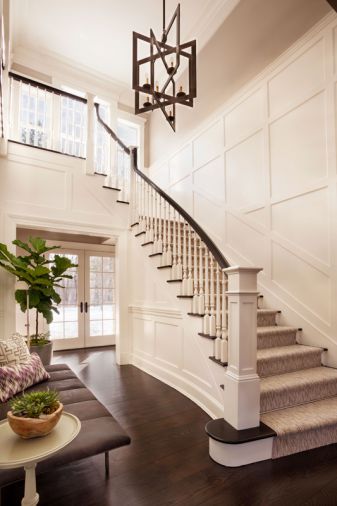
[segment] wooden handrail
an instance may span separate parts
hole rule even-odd
[[[44,84],[26,77],[20,75],[9,71],[9,77],[15,80],[34,87],[44,90],[51,93],[69,98],[87,104],[87,99],[65,91],[59,89],[46,84]]]
[[[207,247],[221,268],[226,268],[230,266],[230,264],[209,236],[191,216],[176,202],[141,171],[138,169],[137,160],[137,148],[135,147],[128,148],[118,137],[108,125],[102,119],[99,112],[99,104],[95,104],[98,121],[109,134],[131,158],[131,167],[134,171],[137,174],[148,184],[178,212],[199,236],[202,241]]]

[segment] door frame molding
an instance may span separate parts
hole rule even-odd
[[[116,360],[117,364],[122,365],[129,364],[131,355],[132,345],[129,328],[128,313],[128,304],[129,300],[128,296],[129,278],[127,266],[128,252],[128,229],[117,227],[101,225],[98,224],[94,226],[81,222],[43,218],[40,216],[24,215],[13,213],[3,213],[2,219],[3,227],[2,241],[9,245],[9,249],[14,251],[14,246],[10,244],[16,237],[16,228],[27,228],[41,230],[92,235],[107,235],[114,241],[115,247],[116,289]],[[3,300],[0,309],[0,316],[4,315],[0,321],[0,331],[2,331],[4,336],[9,336],[15,332],[16,320],[14,299],[15,283],[15,279],[8,275],[4,287]]]

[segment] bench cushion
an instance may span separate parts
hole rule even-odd
[[[51,379],[27,389],[27,392],[36,390],[55,389],[60,392],[60,400],[64,405],[64,410],[77,416],[81,421],[81,430],[78,436],[67,446],[49,458],[39,463],[37,467],[37,474],[50,470],[56,466],[61,465],[111,450],[130,443],[130,439],[108,410],[102,405],[77,377],[73,371],[66,364],[57,364],[46,367]],[[0,470],[0,487],[23,478],[24,474],[22,469]],[[6,414],[9,408],[7,403],[2,403],[0,407],[0,419],[6,418]]]

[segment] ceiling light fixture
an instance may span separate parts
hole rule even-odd
[[[160,108],[171,127],[175,132],[176,124],[176,104],[193,107],[193,101],[196,96],[196,40],[180,44],[180,5],[179,3],[167,27],[165,19],[165,0],[163,0],[163,31],[161,40],[157,39],[152,29],[150,29],[150,37],[133,32],[133,88],[135,92],[135,113],[138,114],[151,111]],[[184,92],[184,86],[180,82],[178,92],[176,88],[177,73],[181,66],[184,70],[184,61],[188,64],[187,77],[188,83]],[[147,56],[139,58],[140,49],[144,42]],[[175,42],[170,42],[174,24],[176,29]]]

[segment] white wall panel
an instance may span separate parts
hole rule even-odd
[[[299,257],[293,254],[286,249],[277,244],[273,244],[272,253],[272,279],[291,296],[295,298],[301,303],[305,305],[324,321],[329,323],[331,314],[331,283],[329,277],[322,273]]]
[[[180,365],[182,353],[182,330],[179,325],[166,323],[161,321],[156,321],[154,325],[155,331],[155,356],[170,366],[178,368]]]
[[[302,195],[293,198],[276,204],[272,206],[272,227],[274,231],[301,248],[309,254],[314,256],[323,262],[329,263],[329,207],[328,190],[325,188]]]
[[[65,171],[59,170],[48,169],[42,166],[29,167],[27,163],[11,163],[10,169],[2,172],[2,179],[1,184],[6,191],[5,196],[6,200],[10,200],[18,202],[31,203],[38,206],[43,206],[48,208],[61,209],[65,208],[66,202],[66,179],[67,175]],[[51,193],[48,188],[54,188]]]
[[[327,159],[326,144],[327,140],[325,118],[325,94],[320,93],[289,113],[273,123],[270,128],[270,152],[272,187],[272,193],[274,197],[281,196],[297,192],[298,190],[316,182],[327,175]]]
[[[264,159],[264,152],[263,135],[261,131],[241,143],[226,153],[226,200],[229,206],[235,209],[246,208],[251,206],[258,207],[264,204],[265,198],[265,182]]]
[[[265,267],[267,260],[267,238],[262,234],[244,222],[229,214],[227,214],[227,244],[242,256],[247,259],[250,264],[260,267]]]
[[[257,130],[262,127],[264,119],[265,107],[265,98],[263,89],[259,89],[236,107],[225,116],[225,142],[226,146],[231,145],[243,139]]]
[[[174,199],[191,214],[193,213],[193,196],[191,191],[192,181],[192,176],[188,176],[170,187],[170,194],[172,197]]]
[[[180,180],[189,175],[192,170],[193,157],[192,148],[192,144],[189,144],[181,150],[175,155],[171,158],[169,163],[170,171],[169,169],[170,179],[170,184]]]
[[[219,200],[224,200],[225,196],[225,188],[224,165],[224,160],[222,156],[220,156],[198,169],[194,171],[193,175],[193,179],[194,187],[200,192],[204,192],[208,195],[212,196]]]
[[[155,348],[154,331],[154,326],[153,322],[149,319],[137,317],[134,317],[133,322],[133,341],[134,351],[142,353],[146,355],[153,356]]]
[[[149,173],[151,178],[160,188],[165,189],[168,187],[170,179],[169,172],[169,165],[167,161],[166,163],[155,169],[150,169]]]
[[[219,156],[222,151],[224,144],[224,132],[223,123],[222,119],[214,124],[203,132],[200,136],[195,139],[193,143],[194,155],[194,167],[198,168],[205,164],[209,161],[217,156]]]
[[[325,58],[324,51],[324,41],[320,40],[296,59],[290,63],[274,77],[269,81],[269,99],[270,115],[274,116],[285,111],[285,109],[298,103],[311,93],[316,91],[324,82],[324,62]]]
[[[246,215],[248,218],[257,224],[263,226],[263,227],[267,227],[268,219],[268,213],[266,208],[261,208],[251,211],[247,212]]]
[[[194,217],[196,220],[212,237],[217,239],[218,243],[221,243],[224,234],[225,226],[225,212],[222,206],[218,204],[210,199],[198,193],[194,193]]]

